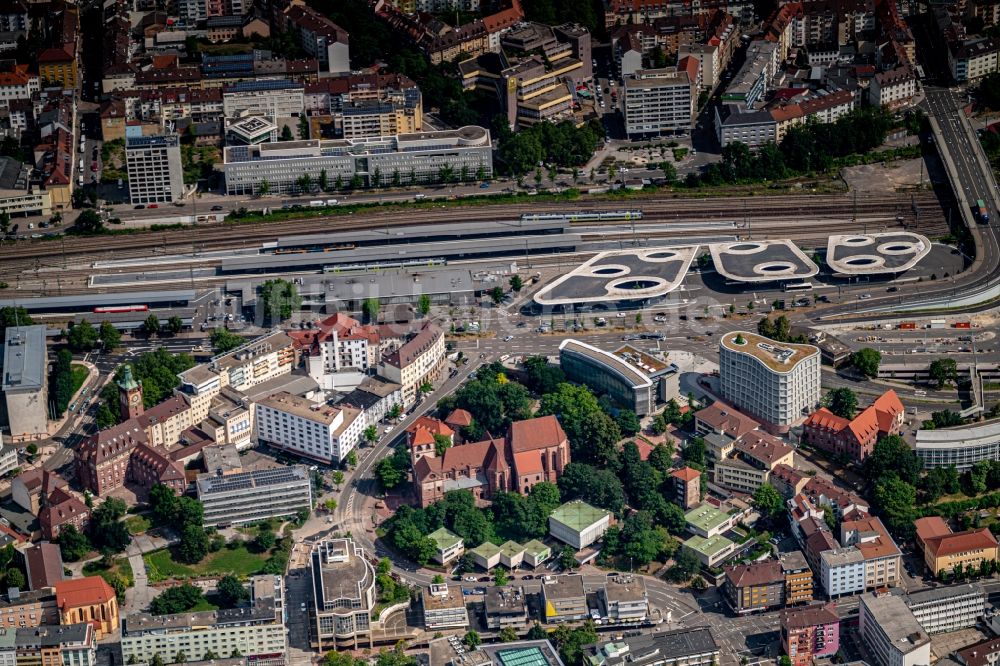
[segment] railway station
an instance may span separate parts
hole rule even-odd
[[[663,297],[681,286],[699,246],[665,246],[656,248],[602,252],[540,290],[534,297],[536,304],[544,306],[561,306],[580,304],[615,302],[620,303],[648,302]]]
[[[916,266],[931,250],[931,243],[925,236],[911,232],[897,231],[888,233],[867,234],[835,235],[829,237],[826,256],[826,262],[833,273],[846,276],[890,274],[902,273]]]
[[[752,284],[805,279],[816,275],[820,268],[794,244],[789,240],[767,240],[765,241],[743,241],[710,245],[710,251],[714,265],[719,274],[729,281]]]

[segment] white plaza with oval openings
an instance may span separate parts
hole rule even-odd
[[[664,247],[602,252],[540,290],[533,299],[540,305],[549,306],[601,302],[621,302],[659,298],[675,290],[682,283],[699,246]]]
[[[826,259],[828,265],[833,272],[848,275],[863,275],[900,273],[911,269],[931,251],[931,243],[925,236],[910,232],[899,231],[873,234],[855,234],[829,236]]]
[[[820,268],[794,244],[789,240],[763,240],[761,241],[742,241],[710,245],[711,254],[716,270],[726,279],[739,282],[755,283],[807,278],[816,275]]]

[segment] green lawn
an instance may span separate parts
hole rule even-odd
[[[126,580],[128,588],[134,586],[134,575],[127,557],[115,558],[112,568],[107,569],[103,568],[98,560],[84,564],[83,571],[84,575],[98,575],[108,580],[112,575],[117,574],[121,575]]]
[[[201,601],[187,612],[211,611],[218,610],[219,606],[212,604],[208,599],[204,599]]]
[[[71,367],[72,391],[71,395],[74,395],[81,387],[89,375],[89,371],[84,365],[72,362]]]
[[[214,553],[210,553],[204,560],[194,565],[188,565],[174,560],[169,549],[155,551],[144,556],[146,567],[150,582],[156,582],[174,578],[183,578],[215,574],[232,574],[238,577],[253,575],[261,570],[270,553],[252,553],[242,544],[234,549],[226,548]]]
[[[151,526],[151,521],[145,517],[136,515],[126,518],[125,523],[130,534],[135,535],[146,532]]]

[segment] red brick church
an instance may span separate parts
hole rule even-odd
[[[535,484],[544,481],[555,483],[570,460],[569,442],[556,417],[551,415],[512,423],[506,437],[456,445],[455,432],[446,423],[459,419],[446,418],[444,422],[426,417],[419,419],[407,429],[414,474],[415,491],[421,507],[425,507],[442,498],[445,492],[458,489],[470,490],[480,504],[488,502],[496,491],[509,491],[527,494]],[[434,445],[434,435],[444,435],[452,445],[439,456]]]

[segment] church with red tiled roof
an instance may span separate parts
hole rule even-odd
[[[491,438],[478,442],[449,446],[439,456],[434,435],[445,435],[454,443],[454,432],[448,424],[439,420],[422,417],[407,429],[413,464],[415,490],[420,506],[425,507],[442,498],[445,492],[458,489],[468,489],[480,503],[488,502],[497,491],[509,491],[527,494],[535,484],[545,481],[555,483],[570,459],[568,438],[554,415],[513,422],[506,438]],[[466,414],[450,414],[447,420],[464,420]]]

